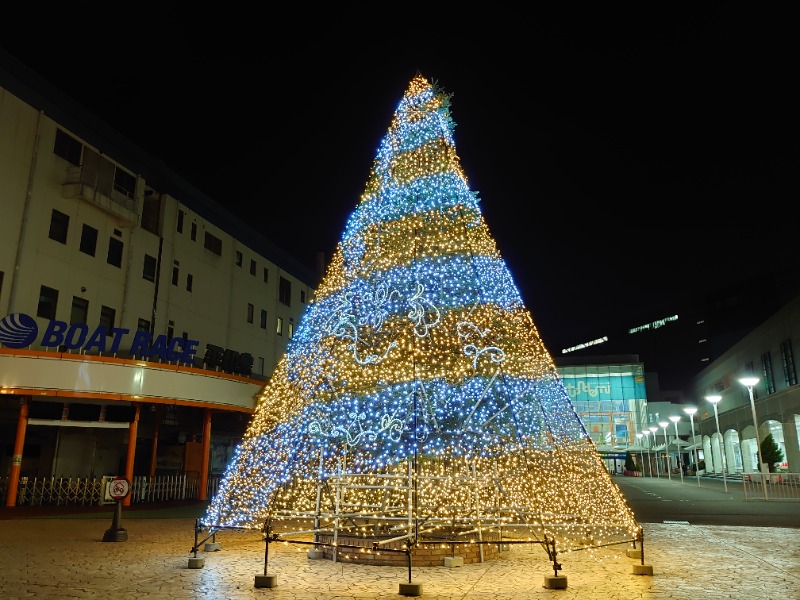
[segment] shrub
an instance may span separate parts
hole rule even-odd
[[[761,451],[762,459],[768,466],[769,472],[771,473],[775,472],[776,466],[779,463],[783,461],[783,453],[771,433],[761,442]]]
[[[630,471],[641,471],[641,466],[635,463],[631,452],[627,452],[625,458],[625,470]]]

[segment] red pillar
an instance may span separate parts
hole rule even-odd
[[[203,501],[207,500],[208,474],[209,470],[210,450],[211,426],[212,410],[206,407],[204,415],[204,421],[202,447],[201,464],[199,483],[199,488],[198,499]]]
[[[140,416],[141,405],[137,403],[135,405],[135,413],[133,421],[129,424],[129,435],[124,478],[128,479],[132,489],[133,484],[134,468],[134,462],[136,447],[136,443],[138,428],[138,424]],[[122,500],[123,506],[130,506],[132,498],[130,494]]]
[[[16,506],[16,499],[19,481],[24,443],[26,432],[29,409],[29,398],[25,397],[21,401],[16,432],[13,454],[12,464],[9,475],[6,502],[6,507],[11,507]]]
[[[156,408],[155,422],[151,450],[151,461],[149,473],[151,480],[155,477],[157,462],[158,438],[163,411],[161,405],[157,405]]]

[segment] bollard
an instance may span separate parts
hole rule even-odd
[[[127,532],[121,525],[121,520],[122,504],[121,500],[117,500],[111,527],[105,531],[103,538],[103,542],[110,542],[127,541],[128,537]]]

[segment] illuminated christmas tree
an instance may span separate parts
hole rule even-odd
[[[348,223],[320,285],[274,373],[260,395],[255,414],[201,523],[208,528],[261,528],[280,519],[308,520],[308,532],[406,540],[409,548],[426,543],[460,543],[490,539],[554,541],[562,551],[634,539],[642,530],[608,473],[573,406],[483,218],[476,193],[470,190],[455,148],[449,96],[419,74],[413,78],[380,145],[365,190]]]

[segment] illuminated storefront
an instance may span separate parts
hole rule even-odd
[[[638,362],[609,362],[601,365],[592,358],[582,358],[587,364],[575,364],[573,357],[568,364],[560,360],[557,370],[577,412],[581,418],[588,433],[609,463],[609,468],[615,471],[619,461],[624,462],[626,448],[633,446],[636,442],[636,433],[641,431],[647,426],[647,399],[643,364]]]

